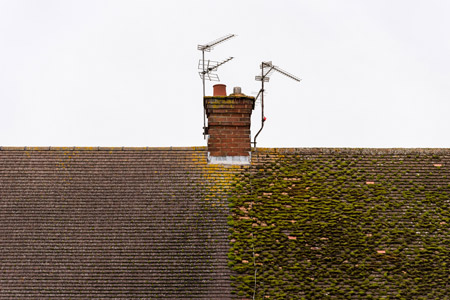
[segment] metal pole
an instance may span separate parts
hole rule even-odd
[[[205,99],[205,72],[205,54],[203,49],[202,51],[202,55],[203,73],[203,110],[203,116],[204,122],[203,131],[204,139],[206,139],[206,116]]]
[[[261,127],[257,133],[254,138],[254,143],[253,141],[254,147],[255,152],[256,150],[256,140],[258,136],[262,130],[264,126],[264,81],[265,77],[264,72],[264,64],[262,64],[262,74],[261,79],[262,84],[261,93],[261,117],[262,115],[261,122]]]

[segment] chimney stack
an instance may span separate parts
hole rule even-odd
[[[207,130],[208,138],[208,159],[209,163],[226,164],[250,164],[251,147],[250,126],[252,109],[254,109],[255,98],[242,94],[240,88],[234,88],[233,93],[227,96],[226,91],[226,86],[222,84],[218,84],[213,87],[214,91],[213,96],[206,96],[204,100],[208,119],[208,126]]]

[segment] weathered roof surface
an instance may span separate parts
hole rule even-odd
[[[395,299],[446,299],[450,272],[450,149],[350,149],[328,148],[306,149],[260,149],[253,153],[251,166],[229,166],[207,165],[205,148],[8,148],[0,148],[0,298],[17,299],[113,298],[118,299],[232,299],[231,291],[241,298],[299,299],[380,299],[389,297]],[[226,207],[230,199],[232,210]]]
[[[297,299],[448,299],[450,262],[450,149],[321,149],[259,149],[258,153],[253,155],[253,164],[234,184],[232,202],[232,245],[229,255],[232,267],[238,274],[232,278],[236,293],[244,298]]]
[[[228,172],[234,169],[206,165],[206,148],[23,148],[3,147],[0,151],[0,298],[5,299],[87,299],[104,298],[125,299],[182,299],[221,299],[230,297],[230,271],[227,266],[228,236],[227,222],[228,208],[224,190],[230,183]]]

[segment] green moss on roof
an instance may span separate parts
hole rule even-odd
[[[414,155],[385,151],[370,153],[366,150],[358,151],[328,151],[311,151],[302,155],[293,151],[282,153],[266,150],[254,158],[253,165],[247,173],[236,176],[233,193],[229,203],[233,214],[228,218],[231,231],[230,239],[229,264],[236,273],[232,278],[235,294],[247,298],[300,299],[443,299],[448,295],[447,282],[450,274],[449,263],[450,247],[450,189],[445,177],[448,173],[448,169],[434,167],[437,161],[448,166],[449,154],[420,151]]]

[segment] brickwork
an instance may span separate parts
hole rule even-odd
[[[237,96],[205,97],[205,102],[208,119],[208,132],[209,136],[208,143],[208,150],[211,156],[223,157],[224,156],[248,156],[251,150],[250,137],[250,130],[251,114],[254,107],[254,97],[242,96]]]

